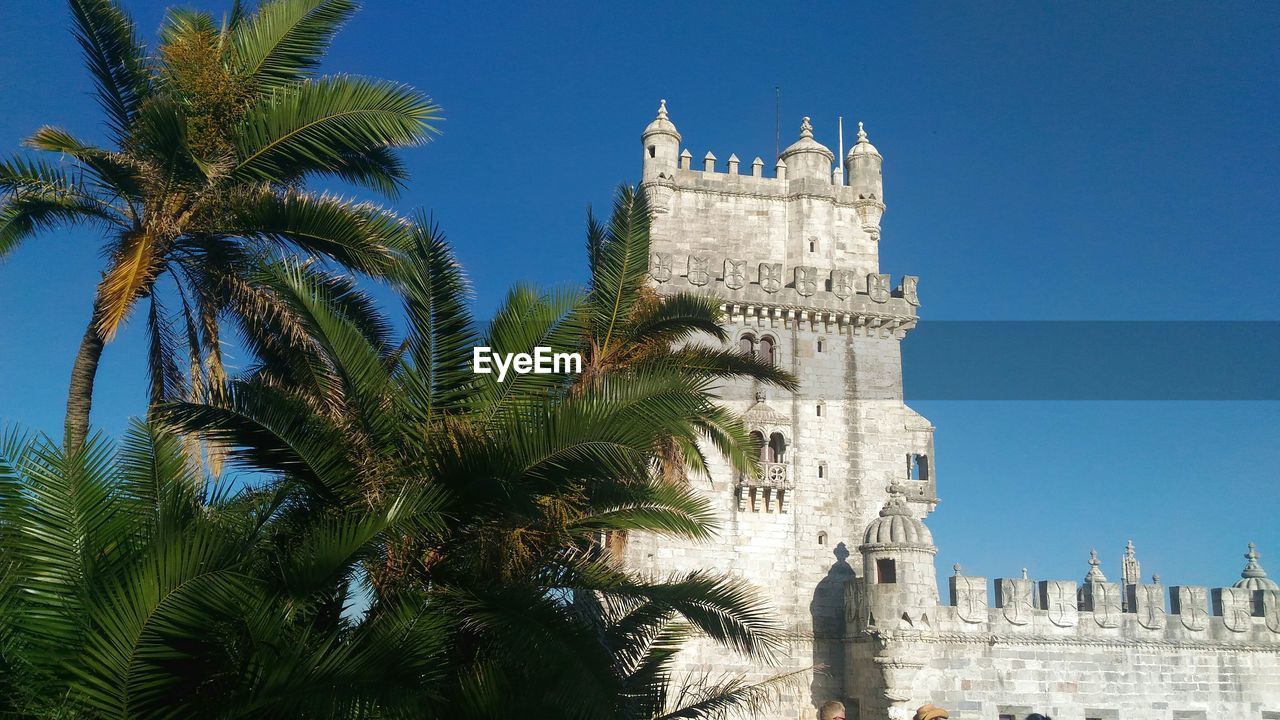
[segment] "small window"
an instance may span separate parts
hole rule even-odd
[[[748,355],[755,355],[755,337],[749,334],[744,334],[739,341],[739,352]]]
[[[650,158],[656,158],[656,146],[650,145],[648,148],[648,154]]]
[[[913,480],[927,481],[929,478],[929,460],[928,455],[912,453],[907,455],[907,478]]]
[[[817,545],[826,545],[827,541],[827,532],[819,532],[817,536]]]
[[[825,463],[819,463],[817,470],[817,477],[822,480],[825,476],[825,472],[826,468]]]
[[[896,584],[896,565],[895,560],[882,558],[876,560],[877,584]]]
[[[809,243],[809,252],[815,252],[816,248],[816,242],[812,240]]]
[[[775,364],[775,359],[774,342],[772,338],[767,337],[763,337],[759,339],[757,356],[760,361],[770,365]]]
[[[822,403],[818,403],[816,406],[816,415],[819,417],[823,416],[823,411],[824,407]]]
[[[824,352],[825,346],[825,342],[823,338],[818,338],[816,345],[816,349],[818,353]]]

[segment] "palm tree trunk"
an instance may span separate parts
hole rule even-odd
[[[92,315],[73,365],[68,394],[65,422],[64,449],[69,453],[77,451],[83,447],[88,432],[94,383],[99,362],[105,343],[98,330],[100,317],[100,304],[95,301]]]

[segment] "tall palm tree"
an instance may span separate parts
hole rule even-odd
[[[316,76],[314,72],[333,35],[356,8],[352,0],[269,0],[251,14],[237,1],[221,26],[205,13],[180,8],[168,11],[154,51],[140,43],[133,22],[114,0],[69,0],[76,35],[103,109],[111,145],[99,148],[55,127],[43,127],[26,141],[31,148],[59,155],[61,162],[16,157],[0,162],[0,259],[36,233],[58,226],[90,226],[102,231],[108,263],[94,296],[90,320],[74,362],[68,396],[65,441],[70,452],[82,445],[87,432],[94,380],[101,352],[141,302],[148,302],[152,401],[175,395],[185,369],[196,392],[222,382],[218,322],[223,314],[261,312],[262,295],[243,279],[262,252],[285,249],[323,258],[360,273],[386,275],[409,233],[398,216],[374,205],[305,189],[308,180],[320,177],[339,178],[390,195],[405,181],[405,170],[394,150],[428,140],[439,109],[412,87],[352,76]],[[175,329],[156,286],[164,277],[172,280]]]

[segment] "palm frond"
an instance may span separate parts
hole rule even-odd
[[[334,34],[356,9],[357,5],[349,0],[274,0],[262,4],[253,14],[246,17],[239,13],[231,28],[231,37],[235,52],[235,68],[240,75],[251,80],[261,94],[266,95],[305,79],[318,65]]]
[[[607,355],[630,314],[648,270],[649,248],[649,205],[642,191],[625,185],[616,192],[612,213],[607,227],[593,224],[589,232],[591,252],[593,258],[590,290],[594,313],[595,336],[602,355]]]
[[[432,122],[439,118],[439,109],[426,97],[408,86],[357,77],[335,76],[309,81],[273,94],[252,107],[233,135],[238,161],[230,175],[236,179],[288,183],[313,174],[340,174],[349,172],[353,158],[371,150],[416,145],[429,139],[435,132]]]
[[[98,101],[106,113],[108,123],[118,138],[127,136],[134,114],[150,89],[144,51],[139,41],[132,21],[118,4],[112,0],[69,0],[75,36],[82,49],[84,60],[94,78]]]

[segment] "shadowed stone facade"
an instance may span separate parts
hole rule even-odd
[[[779,672],[800,671],[805,681],[786,692],[784,707],[767,717],[811,720],[826,700],[843,700],[849,720],[910,716],[910,709],[929,701],[951,710],[951,717],[997,720],[1038,710],[1060,720],[1188,720],[1192,718],[1280,718],[1280,595],[1252,549],[1241,582],[1231,589],[1143,584],[1133,546],[1126,549],[1120,583],[1108,582],[1094,557],[1084,581],[972,578],[956,567],[945,604],[937,589],[934,543],[923,520],[938,504],[932,425],[902,402],[901,340],[916,323],[919,301],[916,277],[893,279],[879,269],[880,219],[884,209],[880,154],[862,130],[840,166],[831,151],[816,141],[808,118],[767,177],[760,157],[744,168],[735,154],[722,166],[710,151],[695,163],[663,105],[643,134],[643,185],[653,204],[650,274],[657,292],[697,291],[722,299],[730,342],[792,371],[803,384],[796,394],[739,381],[722,387],[723,402],[743,415],[764,446],[760,475],[741,476],[713,456],[707,476],[690,480],[714,505],[722,521],[718,540],[703,545],[634,535],[622,551],[631,567],[659,574],[714,567],[758,585],[776,608],[790,638],[778,668],[747,668],[707,643],[690,649],[683,662],[686,671],[713,676],[740,670],[759,680]]]

